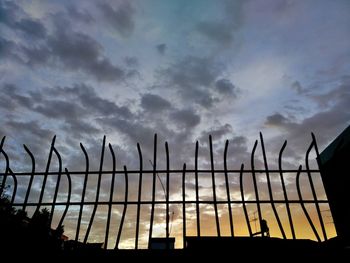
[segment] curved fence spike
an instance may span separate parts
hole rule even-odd
[[[140,166],[139,175],[138,196],[137,212],[136,229],[135,245],[135,249],[138,249],[139,235],[140,217],[141,202],[142,188],[142,182],[143,172],[142,174],[143,168],[143,162],[142,151],[139,143],[137,143],[137,147],[139,158],[139,168]]]
[[[186,165],[186,163],[183,164],[182,182],[182,200],[183,200],[182,204],[183,210],[182,208],[183,214],[183,248],[185,248],[186,242],[186,198],[185,183]]]
[[[253,182],[256,199],[257,208],[259,220],[259,225],[261,230],[262,215],[260,203],[258,188],[257,183],[255,171],[255,167],[254,158],[255,153],[258,142],[257,139],[254,144],[253,149],[251,155],[251,166]]]
[[[7,178],[9,171],[10,167],[9,166],[9,159],[7,154],[1,146],[1,150],[0,148],[2,154],[4,155],[5,159],[5,163],[6,165],[5,170],[5,174],[3,175],[3,179],[1,185],[0,192],[0,196],[2,196],[4,190],[5,190]],[[2,142],[3,144],[4,139],[4,137]]]
[[[319,206],[317,202],[317,200],[315,200],[316,202],[316,207],[318,210],[318,214],[320,221],[322,231],[324,239],[325,240],[327,240],[328,239],[323,220]],[[312,139],[313,144],[315,149],[316,155],[317,158],[316,158],[319,169],[321,168],[320,161],[320,156],[317,144],[316,138],[314,134],[315,133],[311,133]],[[310,173],[309,170],[309,168],[306,169],[308,169],[308,173]],[[308,164],[307,162],[307,166],[308,168]],[[323,179],[322,182],[323,184]],[[328,201],[328,196],[327,199]],[[322,180],[322,177],[321,178]]]
[[[169,234],[169,190],[170,186],[169,181],[170,180],[169,175],[170,162],[169,159],[169,151],[168,144],[169,143],[165,142],[166,161],[166,237],[167,241],[166,242],[166,248],[169,249],[169,244],[168,240],[170,232]]]
[[[288,218],[289,223],[293,239],[296,239],[295,232],[290,209],[288,198],[286,187],[284,180],[283,172],[282,167],[282,156],[283,152],[286,147],[287,143],[287,141],[285,141],[279,153],[278,162],[279,166],[280,178],[283,191],[284,199],[285,201]]]
[[[18,183],[17,178],[16,176],[10,168],[9,169],[9,174],[10,172],[12,179],[13,177],[13,189],[11,198],[10,202],[11,206],[13,204],[17,193],[17,189]]]
[[[314,233],[319,243],[321,240],[315,227],[308,213],[303,200],[300,188],[300,176],[302,167],[300,164],[297,174],[296,179],[296,183],[298,195],[302,209],[307,219],[310,226],[311,226],[312,230]]]
[[[215,176],[214,164],[213,155],[212,138],[210,134],[209,137],[210,154],[211,170],[212,178],[213,192],[214,210],[215,213],[216,227],[218,237],[222,236],[221,235],[220,230],[220,225],[218,211],[216,195],[216,191]]]
[[[156,175],[157,154],[157,134],[155,134],[154,137],[154,147],[153,166],[153,171],[152,190],[152,195],[151,214],[150,221],[149,238],[149,246],[152,237],[153,227],[154,215],[155,201]]]
[[[108,247],[108,240],[110,225],[111,214],[112,210],[112,206],[114,190],[115,177],[116,163],[116,159],[114,151],[112,146],[109,142],[109,148],[112,158],[112,177],[111,184],[109,201],[108,206],[107,222],[106,227],[105,237],[104,248],[107,249]]]
[[[56,201],[57,199],[58,192],[61,179],[62,167],[62,161],[61,157],[59,153],[55,147],[53,147],[53,150],[58,159],[59,165],[58,175],[56,183],[55,191],[54,193],[53,202],[51,207],[51,211],[50,215],[49,224],[51,226],[52,221],[54,213]]]
[[[34,213],[35,215],[38,211],[39,212],[43,198],[44,193],[46,185],[48,175],[51,162],[52,155],[55,142],[56,138],[56,135],[55,135],[52,140],[49,152],[49,154],[48,158],[44,175],[43,182],[41,189],[39,198],[38,205]]]
[[[315,205],[318,217],[321,227],[322,232],[323,234],[324,240],[327,240],[327,237],[325,229],[323,220],[320,209],[317,196],[314,185],[312,177],[310,172],[309,165],[309,155],[311,151],[311,150],[314,146],[315,142],[313,140],[306,153],[305,157],[305,161],[308,179],[310,184],[312,195],[315,202]]]
[[[267,159],[264,143],[263,136],[261,132],[260,133],[260,139],[263,156],[264,163],[268,189],[270,202],[273,212],[277,222],[282,235],[284,239],[286,239],[286,235],[284,230],[275,205],[273,196],[271,183]]]
[[[71,177],[69,173],[67,168],[65,168],[65,172],[67,176],[68,182],[68,189],[67,204],[64,211],[58,224],[57,229],[61,227],[65,218],[66,214],[67,214],[70,203],[71,197],[71,192],[72,188]]]
[[[103,139],[101,154],[100,164],[98,178],[96,192],[96,197],[95,202],[90,220],[86,233],[84,239],[84,244],[86,244],[89,236],[94,219],[96,212],[98,204],[100,189],[101,184],[102,170],[104,158],[105,144],[106,140],[106,136],[104,136]]]
[[[121,220],[119,227],[118,233],[116,241],[115,249],[117,249],[119,248],[119,244],[123,228],[123,226],[127,209],[128,199],[128,175],[126,166],[124,166],[125,184],[125,190],[124,207],[122,215]]]
[[[76,233],[75,238],[75,242],[77,243],[79,238],[80,228],[82,215],[84,204],[86,192],[87,183],[88,179],[89,169],[89,158],[86,150],[82,143],[80,143],[80,146],[83,152],[85,159],[85,166],[86,166],[84,179],[82,193],[80,206],[78,218]]]
[[[200,217],[199,200],[199,190],[198,173],[198,150],[199,146],[198,141],[196,141],[195,152],[195,177],[196,195],[196,209],[197,231],[197,235],[198,237],[201,236],[200,231]]]
[[[25,211],[28,201],[34,178],[35,170],[35,159],[33,155],[29,149],[24,143],[23,146],[25,150],[30,157],[32,165],[32,168],[28,185],[26,192],[26,193],[23,205],[23,211]]]
[[[224,168],[225,182],[227,197],[228,204],[228,208],[230,224],[230,228],[231,236],[234,237],[234,233],[233,220],[231,204],[230,192],[230,188],[229,184],[227,168],[227,155],[229,142],[227,139],[225,143],[224,156]]]
[[[246,222],[247,224],[249,235],[250,236],[252,236],[253,235],[250,223],[247,209],[244,195],[243,184],[243,175],[244,165],[242,162],[240,170],[240,188],[242,203],[244,213]]]

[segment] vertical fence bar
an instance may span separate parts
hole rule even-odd
[[[0,196],[2,196],[2,194],[5,188],[5,184],[4,179],[5,179],[5,175],[4,174],[3,179],[0,186]],[[1,141],[0,144],[0,153],[4,152],[3,151],[3,148],[4,142],[6,138],[6,136],[3,136]],[[5,172],[7,175],[7,169],[6,167]]]
[[[112,175],[111,184],[109,201],[108,206],[107,222],[106,227],[105,237],[104,248],[107,249],[108,247],[108,239],[109,233],[110,223],[112,208],[113,197],[114,189],[115,178],[116,164],[116,160],[114,151],[111,144],[109,142],[109,148],[112,158],[112,170],[113,168]]]
[[[39,198],[38,205],[34,213],[35,215],[38,211],[39,213],[40,208],[43,198],[44,192],[46,185],[49,169],[50,167],[53,150],[54,145],[55,143],[56,135],[55,135],[52,140],[51,145],[49,152],[49,154],[46,167],[42,185]]]
[[[94,219],[98,204],[100,189],[102,173],[102,170],[104,158],[104,154],[106,137],[105,135],[103,138],[103,140],[101,154],[100,164],[98,178],[97,184],[96,197],[94,206],[93,210],[88,227],[86,233],[84,240],[85,245],[86,244],[89,234],[91,230],[92,224],[94,220]]]
[[[58,159],[59,165],[58,175],[57,179],[56,184],[54,195],[52,203],[50,215],[49,224],[51,226],[53,218],[55,207],[56,202],[59,188],[61,178],[62,166],[62,161],[61,157],[59,153],[56,149],[57,148],[53,147],[53,150],[56,155]]]
[[[198,141],[196,141],[195,154],[195,178],[196,196],[196,209],[197,231],[197,235],[198,237],[201,236],[200,231],[200,217],[199,200],[199,190],[198,173],[198,147],[199,149]]]
[[[119,244],[122,232],[124,222],[127,209],[128,201],[128,174],[126,166],[124,166],[125,184],[125,189],[124,206],[123,211],[119,228],[116,241],[115,249],[117,249],[119,248]]]
[[[228,204],[228,208],[230,224],[230,232],[232,237],[234,237],[233,218],[232,213],[231,202],[230,193],[230,189],[228,177],[227,168],[227,154],[229,142],[230,141],[226,140],[224,152],[224,169],[225,181],[227,197]]]
[[[81,200],[78,218],[76,233],[75,240],[76,244],[78,242],[80,229],[82,215],[84,204],[86,192],[87,183],[89,171],[89,158],[86,150],[82,143],[80,143],[80,146],[83,152],[85,159],[85,173],[83,185]]]
[[[252,236],[253,235],[250,223],[247,209],[244,195],[243,184],[243,175],[244,165],[242,162],[240,170],[240,188],[242,203],[244,213],[246,222],[247,224],[249,235],[250,236]]]
[[[65,172],[67,176],[68,182],[68,189],[67,204],[60,220],[58,224],[57,229],[59,229],[62,225],[66,215],[67,214],[70,203],[71,197],[71,193],[72,187],[71,178],[67,168],[65,168]]]
[[[143,167],[143,160],[141,148],[139,143],[137,143],[137,146],[139,158],[139,176],[138,195],[137,211],[136,228],[135,247],[135,249],[138,249],[139,235],[140,216],[141,203],[142,189],[142,181],[143,173],[142,175]]]
[[[315,133],[311,133],[312,139],[314,146],[316,154],[317,163],[320,171],[321,168],[321,163],[320,163],[321,161],[319,152],[315,135],[313,134]],[[319,222],[321,222],[321,226],[324,238],[324,240],[326,240],[328,239],[327,236],[323,220],[322,216],[320,216],[321,221]],[[323,184],[323,179],[322,182]],[[328,196],[327,199],[328,201]],[[322,180],[322,177],[321,178]]]
[[[302,167],[300,164],[297,174],[296,179],[296,183],[297,191],[301,206],[304,213],[307,219],[310,226],[311,226],[312,230],[314,233],[319,243],[321,240],[315,227],[308,213],[303,200],[300,188],[300,176],[302,168]]]
[[[169,227],[169,190],[170,186],[169,177],[169,167],[170,169],[169,152],[168,144],[169,143],[165,142],[166,160],[166,248],[169,249]]]
[[[186,163],[183,164],[182,182],[182,204],[183,210],[182,208],[183,216],[183,248],[187,247],[186,246],[186,198],[185,181],[186,167]]]
[[[152,189],[152,195],[151,214],[150,220],[149,239],[149,246],[151,241],[152,236],[153,226],[154,217],[155,199],[156,177],[157,153],[157,134],[155,134],[154,137],[154,147],[153,166],[153,170]]]
[[[279,153],[278,162],[279,166],[280,178],[282,186],[287,213],[292,236],[293,239],[296,239],[294,227],[292,219],[292,217],[287,194],[286,187],[284,180],[283,172],[282,167],[282,155],[285,148],[287,144],[287,141],[285,141]]]
[[[254,157],[256,149],[258,143],[257,139],[254,144],[253,149],[251,155],[251,165],[253,182],[256,199],[258,215],[259,219],[259,224],[261,230],[262,214],[260,204],[259,194],[258,190],[256,177],[255,170]],[[263,233],[262,234],[263,236]]]
[[[9,164],[9,160],[8,156],[5,151],[4,151],[2,147],[1,149],[1,153],[2,152],[5,158],[6,167],[5,168],[5,175],[3,175],[2,185],[0,186],[2,186],[0,190],[1,190],[0,196],[1,196],[6,186],[6,182],[8,174],[10,169]]]
[[[217,203],[216,194],[215,175],[214,164],[213,155],[212,138],[210,134],[209,136],[210,155],[211,167],[212,180],[213,190],[213,196],[214,208],[216,224],[216,228],[218,237],[222,236],[221,235],[220,230],[220,224],[219,220]]]
[[[32,168],[28,185],[26,192],[22,210],[25,211],[28,201],[34,178],[35,168],[35,159],[33,155],[26,145],[24,144],[23,146],[25,150],[28,154],[30,157],[32,165]]]
[[[13,179],[13,189],[11,198],[10,202],[11,206],[14,202],[17,192],[17,188],[18,184],[17,180],[16,175],[15,176],[13,172],[9,167],[9,171]]]
[[[315,144],[315,141],[312,141],[306,153],[305,157],[305,161],[308,178],[310,184],[313,197],[313,198],[315,202],[316,209],[321,227],[322,232],[323,234],[324,240],[327,240],[327,237],[325,229],[323,220],[320,209],[317,196],[314,185],[313,181],[309,167],[309,154],[312,148]]]
[[[284,239],[286,239],[286,235],[284,230],[280,219],[274,202],[273,196],[271,183],[269,171],[266,154],[263,137],[262,133],[260,131],[260,139],[262,150],[264,163],[266,176],[267,177],[267,181],[269,196],[271,205],[280,230],[282,235]]]

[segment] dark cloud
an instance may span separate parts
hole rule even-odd
[[[135,9],[129,1],[121,1],[117,8],[114,8],[110,5],[106,3],[101,3],[96,6],[102,11],[103,17],[109,25],[121,35],[121,36],[126,37],[130,36],[133,31],[135,25],[134,20]]]
[[[8,26],[13,26],[13,25],[15,22],[19,8],[13,1],[1,1],[0,4],[0,23],[2,23]]]
[[[208,38],[217,42],[221,44],[225,44],[226,45],[231,43],[233,39],[233,34],[232,29],[229,24],[225,23],[215,22],[201,22],[197,24],[196,28],[198,32],[202,34]]]
[[[33,19],[29,17],[22,18],[17,21],[18,15],[22,10],[15,3],[8,1],[1,1],[0,6],[0,22],[13,29],[23,32],[27,36],[40,39],[44,38],[46,35],[46,29],[44,25],[38,20]]]
[[[128,108],[124,106],[118,106],[113,102],[98,96],[92,87],[82,84],[78,84],[71,87],[56,87],[53,91],[52,89],[52,94],[66,98],[70,98],[73,102],[80,102],[81,106],[91,114],[96,114],[106,116],[113,115],[117,115],[121,118],[131,118],[132,114]]]
[[[37,20],[30,19],[26,18],[27,19],[22,19],[19,21],[15,23],[15,28],[20,30],[32,37],[43,39],[46,35],[46,29],[42,23]]]
[[[171,106],[170,102],[158,95],[154,94],[146,93],[148,94],[144,94],[141,99],[141,107],[146,110],[148,111],[155,112],[161,112],[164,110],[170,109],[172,107]]]
[[[82,10],[80,9],[78,10],[76,6],[70,5],[72,6],[67,7],[67,12],[70,17],[76,21],[79,21],[86,24],[89,24],[95,21],[95,20],[91,14],[86,10]]]
[[[293,89],[299,94],[305,93],[304,92],[304,90],[299,81],[295,81],[292,83],[292,87],[291,85],[292,89]]]
[[[210,89],[220,73],[220,67],[216,65],[212,59],[208,58],[204,58],[189,56],[161,71],[161,78],[165,81],[164,86],[177,91],[178,93],[184,100],[193,102],[205,108],[211,108],[217,99],[210,91]]]
[[[164,55],[167,47],[165,43],[161,43],[163,44],[158,44],[156,47],[156,48],[159,53],[159,54]]]
[[[350,103],[350,77],[345,76],[340,79],[338,87],[331,90],[325,94],[309,96],[314,102],[318,103],[319,111],[310,116],[305,118],[299,122],[293,120],[292,116],[287,118],[281,114],[277,113],[267,117],[265,124],[273,125],[278,128],[282,128],[287,133],[287,137],[295,141],[294,150],[299,153],[305,152],[305,146],[310,142],[310,138],[308,136],[308,141],[305,141],[305,135],[310,134],[310,132],[318,132],[316,136],[318,140],[319,146],[323,147],[333,139],[334,134],[339,134],[343,129],[349,125],[350,113],[348,110],[348,106]]]
[[[175,122],[179,127],[189,129],[187,128],[192,128],[196,126],[200,123],[200,116],[190,109],[182,109],[184,110],[179,110],[175,111],[170,114],[170,120]]]
[[[62,12],[51,16],[54,27],[53,33],[49,35],[46,34],[46,29],[40,21],[29,18],[23,18],[18,21],[11,17],[6,17],[1,21],[12,29],[19,30],[34,38],[40,38],[40,43],[21,41],[14,42],[5,38],[0,39],[1,52],[5,58],[14,60],[30,66],[43,66],[55,67],[60,66],[64,69],[84,72],[100,81],[113,81],[121,79],[126,75],[123,69],[115,65],[103,54],[104,50],[102,46],[94,39],[88,35],[81,32],[76,32],[72,30],[73,25]],[[5,12],[6,14],[20,12],[16,9],[11,11],[5,10],[2,6],[1,12]]]
[[[14,130],[20,130],[25,131],[30,133],[35,137],[48,139],[52,137],[53,134],[52,133],[50,130],[42,128],[36,121],[21,122],[15,121],[9,121],[5,123],[9,131]]]
[[[237,88],[232,84],[230,80],[226,79],[220,79],[216,81],[215,85],[219,93],[223,94],[224,95],[231,95],[236,96],[236,92]]]
[[[279,113],[275,113],[275,114],[268,116],[265,122],[266,125],[275,126],[282,126],[288,124],[290,122],[288,118],[284,117],[283,115]]]
[[[207,131],[203,131],[199,139],[201,142],[205,142],[205,144],[208,140],[209,135],[210,135],[217,140],[219,140],[225,137],[227,138],[232,136],[229,136],[232,134],[233,130],[231,125],[229,124],[225,124],[211,129]]]
[[[117,80],[123,77],[124,73],[122,69],[112,64],[109,59],[102,55],[103,49],[101,45],[94,39],[89,36],[82,33],[77,33],[66,29],[66,24],[64,27],[60,26],[57,28],[57,32],[48,39],[47,44],[51,52],[50,55],[58,61],[63,64],[65,68],[76,70],[79,69],[94,76],[97,80],[104,81],[112,81]]]
[[[130,57],[128,56],[124,58],[124,61],[127,66],[132,67],[137,67],[139,64],[138,59],[135,57]]]

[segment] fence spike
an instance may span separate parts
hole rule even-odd
[[[119,249],[119,244],[123,227],[124,222],[127,209],[128,199],[128,177],[127,168],[128,167],[124,166],[125,180],[125,191],[124,206],[122,215],[121,220],[119,227],[117,238],[116,242],[115,249]]]
[[[88,227],[86,233],[84,240],[85,245],[86,244],[88,239],[89,234],[91,230],[92,224],[94,220],[94,219],[98,204],[100,189],[101,181],[103,164],[104,158],[104,152],[105,148],[106,136],[104,136],[103,139],[101,154],[100,164],[98,177],[96,193],[95,206],[94,204],[93,210]]]
[[[288,200],[288,197],[286,187],[285,185],[282,167],[282,156],[283,152],[286,147],[287,143],[287,141],[285,141],[279,153],[278,161],[279,165],[280,178],[282,186],[283,191],[284,199],[286,202],[286,207],[288,218],[289,223],[292,235],[293,240],[294,239],[296,238],[295,233],[292,217]]]
[[[227,197],[228,204],[228,208],[230,224],[230,232],[232,237],[234,237],[234,233],[233,220],[231,204],[230,192],[230,188],[229,184],[227,168],[227,155],[229,142],[227,139],[225,143],[224,156],[224,168],[225,182]]]
[[[269,196],[271,203],[272,209],[278,224],[279,228],[284,239],[286,239],[286,235],[284,230],[275,205],[273,197],[272,188],[271,184],[269,171],[266,154],[263,137],[262,133],[260,131],[260,139],[263,156],[264,163],[266,176],[267,180],[267,184],[268,188]]]
[[[139,158],[139,165],[140,169],[139,174],[138,196],[137,212],[136,227],[135,247],[135,249],[138,249],[139,235],[140,216],[141,203],[142,189],[142,182],[143,172],[142,174],[143,168],[143,162],[142,151],[139,143],[137,143],[137,147]]]

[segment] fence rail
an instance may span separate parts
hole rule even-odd
[[[251,168],[246,170],[243,163],[239,169],[227,169],[227,154],[229,146],[229,140],[225,144],[223,162],[224,169],[215,169],[214,161],[212,138],[209,134],[210,169],[198,169],[198,151],[199,145],[197,141],[195,147],[194,169],[187,169],[185,163],[182,169],[170,169],[169,145],[165,142],[166,169],[157,169],[157,133],[154,137],[152,170],[144,170],[143,156],[141,146],[137,144],[139,160],[139,170],[128,170],[126,166],[122,170],[116,170],[116,159],[112,144],[107,145],[112,159],[112,170],[103,170],[104,158],[106,150],[106,137],[103,138],[99,170],[90,170],[90,163],[88,154],[84,146],[80,144],[85,160],[85,171],[69,171],[66,167],[63,171],[61,156],[55,146],[56,136],[52,139],[45,171],[41,172],[36,171],[36,161],[28,147],[24,145],[25,150],[29,156],[32,164],[31,172],[13,172],[10,166],[10,161],[4,149],[5,136],[0,142],[0,152],[4,157],[6,166],[4,172],[0,173],[2,180],[2,186],[6,185],[8,178],[12,178],[11,186],[12,192],[8,193],[12,205],[26,210],[30,207],[35,207],[35,213],[43,207],[50,207],[50,222],[52,222],[56,207],[65,207],[57,226],[60,227],[64,223],[69,207],[79,206],[74,240],[78,242],[81,231],[82,218],[84,206],[93,206],[92,211],[83,241],[83,243],[87,243],[92,227],[95,222],[96,213],[98,206],[107,206],[106,227],[104,235],[104,247],[107,248],[110,234],[112,205],[122,205],[123,209],[115,243],[115,249],[119,248],[120,241],[128,206],[132,205],[136,206],[135,243],[134,248],[139,249],[141,205],[151,205],[148,238],[149,243],[153,235],[155,205],[165,205],[165,238],[169,239],[170,233],[169,229],[170,221],[170,205],[182,205],[182,231],[183,243],[187,235],[186,222],[186,205],[195,205],[196,230],[197,236],[201,236],[200,205],[207,204],[213,205],[214,209],[216,236],[221,237],[222,231],[218,205],[227,205],[229,219],[230,235],[235,236],[234,220],[235,216],[232,211],[232,205],[241,205],[244,213],[244,219],[250,236],[254,236],[248,211],[247,206],[252,204],[256,206],[259,223],[263,220],[261,205],[269,204],[283,239],[287,238],[286,232],[275,204],[284,204],[288,219],[288,223],[292,238],[296,240],[295,226],[290,205],[295,204],[300,205],[309,225],[318,241],[327,240],[327,235],[319,204],[328,204],[327,200],[318,198],[313,180],[312,173],[319,173],[319,169],[309,169],[309,155],[313,148],[318,158],[319,156],[318,148],[314,134],[305,155],[305,169],[301,166],[297,169],[283,169],[282,164],[283,153],[287,144],[286,140],[278,153],[278,169],[269,169],[263,137],[260,132],[260,144],[262,152],[264,169],[255,169],[255,154],[258,144],[258,140],[255,141],[251,154],[250,162]],[[210,174],[212,186],[212,200],[200,200],[199,192],[200,184],[200,174]],[[170,174],[181,174],[181,198],[176,200],[170,200]],[[72,175],[84,175],[80,201],[71,201],[72,193]],[[292,173],[296,175],[295,180],[298,198],[290,199],[287,193],[285,179],[287,173]],[[108,201],[101,201],[101,181],[104,174],[112,174]],[[114,201],[116,175],[124,177],[124,199],[120,201]],[[37,202],[28,201],[33,187],[34,178],[39,176],[44,178],[39,193],[39,197]],[[239,177],[239,189],[241,200],[232,200],[231,196],[230,177],[234,174]],[[91,176],[97,176],[95,201],[86,201],[87,189],[87,184]],[[312,198],[304,200],[300,186],[300,177],[301,173],[306,174],[311,191]],[[136,200],[129,200],[129,177],[132,173],[138,175],[138,183]],[[283,198],[276,199],[274,195],[271,180],[271,174],[279,175],[283,194]],[[195,200],[186,198],[186,178],[189,174],[194,175],[195,187]],[[57,180],[53,187],[52,198],[50,202],[43,201],[44,193],[47,188],[48,179],[49,175],[57,175]],[[18,192],[18,177],[30,177],[24,196],[21,196],[22,202],[15,202]],[[166,178],[165,188],[161,180],[165,200],[156,200],[156,183],[158,174],[164,174]],[[244,185],[244,180],[248,175],[252,179],[254,200],[246,200]],[[67,190],[67,201],[61,201],[57,200],[62,177],[66,177],[68,183]],[[224,191],[226,196],[224,200],[218,200],[217,174],[224,174]],[[257,179],[261,174],[265,174],[268,193],[268,198],[262,198]],[[316,210],[318,222],[321,228],[321,236],[305,205],[313,205]],[[54,172],[49,171],[53,154],[58,158],[58,170]],[[151,189],[144,189],[144,175],[152,175]],[[151,200],[142,200],[141,196],[144,191],[151,192]]]

